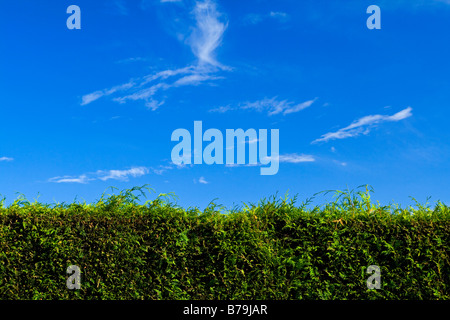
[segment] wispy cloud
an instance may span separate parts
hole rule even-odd
[[[197,182],[201,184],[207,184],[209,183],[203,176],[201,177],[197,180],[198,179],[194,179],[194,183],[198,183]]]
[[[152,168],[153,173],[158,174],[156,175],[161,175],[167,171],[170,170],[174,169],[174,165],[161,165],[156,168]]]
[[[289,20],[289,15],[287,13],[283,12],[275,12],[273,11],[269,13],[270,17],[279,20],[281,22],[287,22],[285,21]]]
[[[301,154],[303,155],[293,154],[286,154],[284,155],[280,155],[279,158],[279,162],[282,163],[295,163],[310,162],[314,162],[316,161],[314,157],[311,155],[307,155]]]
[[[361,134],[368,134],[373,126],[385,122],[396,122],[407,118],[411,116],[412,107],[408,107],[390,116],[388,115],[372,115],[366,116],[354,121],[350,125],[335,132],[330,132],[323,135],[318,139],[311,142],[313,143],[322,142],[326,142],[330,140],[339,139],[343,139],[360,135]]]
[[[164,100],[160,99],[156,96],[159,92],[184,86],[189,86],[198,85],[224,78],[217,75],[218,72],[231,70],[231,68],[220,63],[217,59],[215,54],[217,48],[221,45],[224,33],[228,27],[228,23],[222,13],[218,11],[216,3],[211,0],[195,1],[195,5],[191,13],[195,24],[192,28],[192,31],[185,41],[190,47],[193,54],[197,59],[192,65],[176,69],[169,69],[161,71],[131,80],[124,84],[118,85],[108,89],[99,90],[82,97],[81,105],[87,105],[103,97],[121,93],[123,94],[114,97],[113,101],[121,103],[125,103],[128,101],[134,101],[143,100],[146,106],[151,110],[155,110],[164,104]],[[176,2],[174,1],[160,1],[163,2]]]
[[[307,162],[315,162],[316,160],[314,156],[310,155],[291,153],[293,154],[284,154],[276,156],[270,156],[263,158],[264,162],[276,160],[278,157],[278,162],[281,163],[293,163],[295,164]],[[256,163],[258,164],[227,164],[226,167],[250,167],[259,166],[263,165],[260,163]]]
[[[149,173],[149,169],[145,167],[136,167],[126,170],[115,170],[101,171],[101,170],[96,172],[97,175],[99,180],[106,181],[111,179],[118,180],[127,181],[130,176],[133,177],[139,177],[145,175]]]
[[[279,163],[297,163],[310,162],[314,162],[317,160],[311,155],[307,155],[303,154],[299,155],[299,154],[294,153],[292,154],[287,154],[279,155],[278,158]],[[273,157],[266,157],[265,160],[273,160],[277,158],[276,156],[271,156]]]
[[[108,96],[116,92],[124,91],[125,90],[131,88],[135,85],[133,81],[130,81],[130,82],[107,89],[96,91],[92,93],[83,96],[82,99],[81,105],[86,105],[104,96]]]
[[[256,138],[254,139],[246,141],[248,140],[243,141],[245,142],[243,143],[252,144],[256,143],[260,140]]]
[[[59,183],[78,183],[85,184],[89,182],[87,181],[94,180],[96,179],[90,179],[86,176],[88,175],[81,175],[77,177],[69,176],[62,176],[54,177],[49,179],[48,182]]]
[[[266,111],[269,116],[280,114],[285,115],[298,112],[307,108],[311,106],[317,99],[317,98],[300,103],[295,103],[291,101],[285,100],[278,100],[276,96],[272,98],[266,98],[252,102],[247,102],[239,105],[235,107],[227,106],[223,106],[216,108],[211,109],[208,111],[213,112],[224,113],[232,110],[236,110],[240,109],[245,110],[254,110],[259,112]]]
[[[298,112],[310,106],[315,102],[317,98],[312,100],[307,101],[300,103],[295,103],[291,101],[285,100],[280,100],[282,101],[277,100],[277,97],[274,97],[270,99],[267,98],[253,102],[247,103],[242,106],[241,109],[250,109],[255,110],[260,112],[263,111],[267,111],[268,115],[270,116],[278,114],[282,114],[284,115]]]
[[[129,57],[131,58],[122,59],[115,62],[115,63],[120,64],[124,64],[138,62],[145,62],[149,59],[142,57]]]
[[[69,175],[55,177],[48,179],[48,182],[59,183],[78,183],[85,184],[91,181],[99,180],[104,181],[111,180],[109,179],[124,181],[128,181],[129,177],[139,177],[145,175],[149,173],[149,169],[145,167],[134,167],[124,170],[99,170],[95,172],[91,173],[87,173],[77,176],[67,176]]]
[[[284,115],[292,113],[295,113],[307,108],[308,107],[312,105],[316,100],[318,98],[301,103],[293,105],[294,106],[288,105],[282,112]]]
[[[214,56],[214,53],[217,47],[221,44],[223,35],[228,26],[228,22],[221,21],[222,15],[217,9],[217,6],[215,2],[211,0],[206,0],[202,2],[197,2],[193,11],[196,21],[196,27],[193,31],[188,41],[193,53],[199,60],[200,65],[206,64],[223,68],[225,67],[217,61]]]
[[[188,85],[198,85],[206,81],[213,80],[223,79],[223,77],[215,76],[205,73],[194,73],[183,77],[179,79],[175,82],[173,84],[174,87],[176,87]]]
[[[7,157],[0,157],[0,162],[5,161],[7,162],[15,160],[13,159],[15,158]]]
[[[279,11],[272,11],[266,14],[259,14],[253,13],[247,14],[244,18],[244,23],[246,24],[250,24],[255,25],[260,23],[266,20],[272,19],[282,23],[289,21],[290,17],[287,13]]]
[[[236,109],[234,108],[229,105],[225,106],[222,106],[215,108],[210,109],[209,112],[225,113],[226,112],[231,111]]]
[[[154,167],[146,167],[144,166],[132,167],[128,169],[116,170],[98,170],[94,172],[85,173],[77,176],[73,176],[67,175],[63,176],[59,176],[48,179],[47,182],[60,183],[77,183],[86,184],[92,181],[105,181],[112,180],[127,181],[131,178],[137,178],[146,175],[151,174],[162,175],[170,170],[177,169],[181,169],[191,167],[187,165],[176,165],[172,163],[168,163]]]
[[[159,108],[159,107],[165,103],[165,101],[160,101],[151,99],[148,101],[146,101],[145,106],[149,109],[153,111]]]
[[[341,166],[345,166],[343,167],[347,166],[347,163],[346,162],[342,162],[337,160],[333,160],[333,162]]]

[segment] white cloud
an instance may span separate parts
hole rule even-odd
[[[270,12],[270,16],[273,17],[286,17],[287,15],[286,13],[282,12],[272,12],[274,11]]]
[[[195,71],[195,67],[193,66],[186,66],[188,67],[179,68],[174,70],[170,69],[161,71],[156,73],[157,74],[151,74],[144,77],[143,78],[144,81],[139,85],[141,87],[146,84],[153,81],[160,79],[164,80],[170,77],[176,76],[182,74],[191,73]]]
[[[253,109],[257,111],[267,111],[269,116],[282,113],[284,115],[292,113],[298,112],[310,106],[314,103],[316,99],[310,100],[302,103],[296,104],[293,102],[286,100],[279,101],[276,96],[270,99],[267,98],[253,102],[245,104],[241,109]]]
[[[179,79],[175,82],[174,81],[173,86],[195,85],[197,85],[201,83],[210,80],[224,79],[221,77],[213,76],[209,74],[192,74],[183,77]]]
[[[215,108],[209,110],[209,112],[211,112],[224,113],[228,111],[232,110],[234,109],[230,106],[228,105],[226,106],[222,106]]]
[[[242,109],[252,109],[260,112],[264,110],[268,110],[268,114],[271,115],[279,113],[284,109],[286,108],[288,104],[287,100],[280,101],[276,100],[277,98],[278,97],[274,97],[270,99],[268,98],[264,98],[264,99],[252,102],[245,103],[242,107]]]
[[[305,155],[303,154],[299,155],[295,153],[291,154],[278,155],[278,159],[279,163],[295,163],[312,162],[316,162],[315,158],[311,155]],[[277,158],[275,156],[265,157],[266,162],[268,160],[272,160],[272,161]]]
[[[158,175],[161,175],[168,170],[170,170],[174,169],[174,166],[172,165],[161,165],[157,167],[159,168],[153,168],[150,170],[154,171],[152,172]]]
[[[223,68],[225,68],[214,58],[214,52],[219,45],[221,44],[224,33],[228,26],[228,22],[220,20],[223,15],[219,12],[218,12],[216,3],[210,0],[206,0],[201,2],[197,2],[193,11],[196,21],[196,26],[188,40],[188,42],[194,54],[199,60],[199,65],[206,64]]]
[[[285,100],[278,100],[276,96],[272,98],[266,98],[252,102],[247,102],[235,107],[228,106],[224,107],[215,108],[208,110],[211,112],[216,112],[223,113],[228,111],[240,109],[247,110],[254,110],[259,112],[266,111],[270,117],[271,115],[281,114],[285,115],[298,112],[311,106],[318,98],[300,103],[295,103],[291,101]]]
[[[254,139],[246,141],[248,140],[243,141],[248,144],[253,144],[258,142],[260,140],[256,138]]]
[[[198,182],[202,184],[207,184],[210,182],[207,182],[203,176],[199,178]]]
[[[102,97],[109,96],[121,92],[126,92],[123,95],[113,98],[113,101],[124,103],[130,100],[134,101],[143,100],[150,110],[155,110],[165,102],[155,97],[160,91],[185,86],[198,85],[207,81],[219,80],[223,78],[214,74],[218,72],[232,69],[217,61],[215,54],[216,49],[221,45],[223,39],[223,35],[228,26],[228,22],[224,19],[222,14],[217,10],[217,6],[215,2],[211,0],[195,1],[195,6],[191,13],[195,21],[195,25],[192,30],[185,43],[189,45],[194,55],[197,59],[196,63],[181,68],[164,70],[156,73],[147,75],[138,79],[132,80],[127,83],[113,87],[109,89],[99,90],[83,96],[81,105],[87,105],[97,100]],[[174,1],[160,1],[163,2],[176,2]]]
[[[287,22],[290,18],[290,17],[287,13],[278,11],[272,11],[266,14],[259,14],[253,13],[247,14],[244,18],[244,22],[247,24],[252,24],[254,25],[263,22],[264,20],[273,19],[277,20],[279,22],[283,23]]]
[[[273,12],[273,11],[269,14],[271,18],[274,18],[281,22],[285,22],[289,20],[289,15],[287,13],[283,12]]]
[[[315,162],[315,158],[311,155],[304,155],[290,154],[286,154],[284,155],[280,155],[279,158],[279,162],[282,163],[294,163],[311,162]]]
[[[162,175],[166,172],[175,168],[179,169],[188,168],[193,165],[176,165],[166,160],[166,164],[161,165],[154,167],[148,167],[142,166],[132,167],[128,169],[118,170],[98,170],[94,172],[85,173],[79,176],[68,176],[70,175],[54,177],[47,180],[48,182],[61,183],[87,183],[90,181],[94,181],[98,180],[105,181],[113,179],[114,180],[127,181],[131,178],[135,178],[143,176],[152,173],[158,175]]]
[[[140,177],[140,176],[148,174],[149,170],[145,167],[133,167],[133,168],[126,170],[119,170],[97,171],[98,179],[105,181],[111,179],[118,180],[127,181],[129,176],[134,177]]]
[[[407,108],[391,116],[389,116],[387,117],[387,121],[399,121],[409,117],[412,116],[412,112],[411,114],[412,108],[410,107]]]
[[[5,161],[9,161],[7,162],[12,161],[14,160],[14,158],[8,157],[0,157],[0,162]]]
[[[106,181],[111,179],[124,181],[128,181],[128,177],[139,177],[149,173],[149,169],[145,167],[132,167],[131,169],[123,170],[99,170],[96,172],[83,174],[79,176],[61,176],[55,177],[48,179],[48,182],[59,183],[80,183],[85,184],[91,181],[99,180]]]
[[[295,105],[291,107],[286,108],[283,112],[284,115],[292,113],[298,112],[310,106],[315,102],[317,98],[312,100],[311,100],[298,104]]]
[[[159,89],[163,88],[167,88],[167,84],[163,83],[160,83],[153,85],[150,87],[128,95],[112,99],[115,101],[121,103],[125,103],[127,99],[128,100],[143,100],[147,101],[153,97]]]
[[[165,101],[159,101],[151,99],[150,100],[149,102],[148,100],[145,104],[146,107],[153,111],[155,110],[165,103]]]
[[[97,91],[83,96],[82,99],[81,105],[86,105],[94,101],[95,101],[104,96],[108,96],[116,92],[125,90],[130,88],[134,86],[134,84],[131,80],[130,82],[107,89]]]
[[[92,179],[88,179],[87,175],[80,175],[82,176],[74,177],[70,176],[66,176],[50,178],[48,181],[49,182],[60,183],[79,183],[86,184],[89,180],[93,180]]]
[[[203,176],[198,179],[195,179],[194,177],[193,181],[194,183],[207,184],[210,182],[206,181],[204,177]]]
[[[295,153],[291,154],[287,154],[279,155],[278,158],[279,163],[294,163],[315,162],[316,160],[313,155],[298,154]],[[260,163],[256,163],[258,164],[226,164],[226,167],[250,167],[259,166],[263,165]],[[275,160],[278,157],[274,156],[268,156],[261,160],[264,160],[264,162],[271,161]]]
[[[372,115],[366,116],[354,121],[350,125],[335,132],[330,132],[323,135],[318,139],[314,140],[312,143],[322,142],[320,141],[326,142],[330,140],[337,139],[343,139],[360,135],[361,134],[367,134],[370,132],[370,128],[375,125],[384,122],[396,122],[407,118],[411,116],[412,107],[408,107],[395,114],[390,116],[386,115]]]

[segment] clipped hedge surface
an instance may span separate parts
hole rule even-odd
[[[182,209],[158,198],[143,205],[138,204],[130,191],[114,195],[95,204],[46,205],[18,200],[8,207],[0,206],[0,299],[268,299],[450,299],[450,208],[440,203],[434,208],[398,209],[371,204],[368,194],[347,195],[339,202],[330,203],[321,208],[307,209],[286,200],[270,201],[245,207],[227,214],[220,213],[213,204],[201,213],[198,209]],[[69,290],[66,285],[68,265],[78,265],[81,270],[81,290]],[[381,270],[381,289],[368,290],[366,282],[370,275],[365,272],[370,265],[378,265]]]

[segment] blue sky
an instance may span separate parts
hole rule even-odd
[[[71,202],[77,197],[91,203],[111,185],[121,189],[148,184],[159,193],[175,192],[179,205],[204,207],[212,200],[229,207],[244,202],[255,202],[274,193],[296,195],[303,200],[322,190],[354,188],[367,183],[374,188],[373,198],[384,204],[397,202],[405,206],[411,204],[410,196],[424,203],[428,195],[449,204],[450,165],[449,130],[450,72],[450,0],[413,1],[296,1],[292,0],[206,1],[111,0],[97,1],[17,1],[4,2],[0,14],[0,84],[1,92],[0,193],[10,202],[20,193],[44,202]],[[180,127],[193,131],[194,121],[203,121],[203,129],[280,129],[280,168],[275,176],[262,176],[257,166],[200,165],[178,166],[171,164],[172,132]],[[381,9],[381,30],[369,30],[366,25],[368,5],[378,5]],[[74,4],[81,8],[81,30],[68,30],[66,7]]]

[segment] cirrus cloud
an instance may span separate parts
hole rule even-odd
[[[82,96],[81,100],[81,105],[87,105],[101,98],[121,93],[120,95],[114,97],[112,100],[120,103],[125,103],[130,100],[135,101],[141,100],[145,102],[146,107],[151,110],[155,110],[165,102],[156,97],[159,92],[184,86],[198,85],[224,78],[215,74],[221,71],[229,71],[232,69],[219,62],[216,57],[216,49],[221,45],[224,33],[228,27],[228,22],[222,13],[218,10],[216,2],[210,0],[196,1],[194,7],[191,12],[195,25],[190,29],[192,30],[185,42],[190,47],[193,54],[197,60],[191,65],[175,69],[170,69],[161,71],[138,78],[129,80],[128,82],[108,89],[98,90]],[[175,2],[173,1],[161,1],[164,2]]]
[[[330,140],[339,139],[343,139],[369,133],[371,128],[376,125],[385,122],[396,122],[407,118],[412,116],[412,107],[408,107],[390,116],[388,115],[368,115],[354,121],[348,126],[338,130],[338,131],[326,133],[316,140],[312,141],[312,143],[323,142],[327,142]]]

